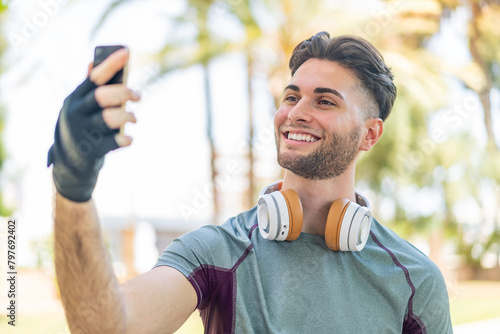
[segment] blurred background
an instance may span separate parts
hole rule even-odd
[[[392,113],[386,122],[384,135],[376,147],[359,158],[356,187],[370,199],[376,219],[413,243],[439,265],[447,282],[453,322],[457,333],[466,333],[467,324],[500,319],[500,62],[500,0],[367,0],[363,1],[235,0],[101,0],[13,0],[0,2],[0,207],[1,273],[7,273],[7,220],[17,220],[18,311],[16,328],[8,327],[5,308],[0,313],[0,331],[10,333],[67,333],[52,262],[52,209],[54,192],[50,168],[46,167],[47,152],[53,142],[54,128],[63,101],[85,77],[96,45],[125,44],[130,50],[128,85],[142,95],[142,101],[127,106],[139,119],[125,131],[135,139],[132,146],[108,154],[94,195],[106,240],[118,278],[123,281],[151,268],[160,252],[178,235],[206,224],[220,224],[228,218],[255,205],[260,189],[282,176],[276,163],[272,121],[283,87],[289,82],[288,60],[294,45],[320,31],[327,31],[332,35],[355,34],[370,40],[381,52],[394,73],[399,93]],[[196,313],[178,333],[199,333],[203,331]],[[0,278],[0,304],[7,305],[7,281]]]

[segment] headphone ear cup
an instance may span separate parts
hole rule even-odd
[[[349,236],[348,247],[350,251],[359,251],[363,249],[367,242],[369,237],[371,226],[371,218],[372,218],[370,209],[366,207],[356,205],[357,208],[351,219],[349,231],[348,232]]]
[[[294,190],[290,189],[282,190],[280,192],[283,196],[286,202],[288,211],[289,223],[288,230],[288,235],[285,240],[289,241],[296,240],[300,235],[302,229],[303,221],[303,211],[300,199],[298,195]]]
[[[346,211],[349,206],[350,202],[348,199],[336,199],[332,204],[329,211],[327,218],[325,229],[325,241],[327,245],[330,249],[338,251],[341,250],[340,242],[340,238],[342,225]]]
[[[257,215],[259,230],[263,238],[270,240],[274,240],[277,236],[279,228],[280,221],[282,217],[280,217],[280,211],[278,205],[271,194],[264,194],[259,197]]]

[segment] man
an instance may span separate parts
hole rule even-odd
[[[186,234],[173,242],[160,257],[154,269],[118,286],[103,245],[97,216],[91,196],[104,155],[110,150],[131,144],[131,139],[116,132],[120,125],[136,121],[132,114],[120,111],[116,108],[128,100],[139,100],[133,92],[122,86],[102,86],[125,64],[126,51],[118,51],[90,72],[88,78],[66,99],[57,124],[55,142],[49,154],[49,163],[54,163],[54,178],[57,189],[55,215],[56,271],[70,329],[77,333],[173,333],[198,307],[207,333],[452,333],[446,287],[441,273],[427,257],[374,219],[370,220],[365,201],[354,189],[355,164],[360,152],[371,150],[383,133],[383,122],[390,113],[396,94],[392,74],[378,51],[369,43],[358,37],[342,36],[330,39],[328,33],[320,33],[296,46],[290,62],[293,77],[284,90],[281,105],[275,116],[275,131],[279,163],[285,170],[283,182],[261,195],[259,206],[230,219],[221,226],[206,226]],[[352,241],[338,241],[337,234],[350,233],[343,225],[332,225],[332,216],[347,216],[352,204],[357,212],[364,212]],[[277,188],[282,190],[285,209],[274,216],[263,198]],[[284,242],[266,239],[272,229],[268,223],[279,216],[287,217],[275,233],[295,236]],[[337,251],[349,244],[351,251]]]

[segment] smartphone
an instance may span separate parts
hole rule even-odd
[[[94,54],[94,60],[93,67],[97,66],[101,63],[111,54],[116,51],[120,49],[127,48],[126,46],[120,45],[110,45],[106,46],[99,46],[95,47]],[[114,77],[110,79],[110,81],[106,84],[116,84],[121,83],[126,84],[127,74],[127,67],[128,69],[127,62],[122,70],[117,72]]]
[[[127,47],[123,45],[108,45],[104,46],[99,46],[95,47],[94,54],[94,58],[93,67],[97,66],[105,60],[109,55],[118,50],[123,48],[127,49]],[[124,66],[124,68],[117,72],[114,77],[109,80],[106,84],[122,84],[127,85],[128,63],[128,59]],[[120,134],[124,134],[124,125],[120,129]],[[124,110],[125,105],[121,106]]]

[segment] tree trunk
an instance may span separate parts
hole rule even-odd
[[[247,52],[247,72],[248,106],[248,147],[247,158],[249,166],[247,175],[248,183],[248,187],[245,204],[246,208],[249,209],[254,206],[254,172],[253,168],[254,164],[253,145],[253,139],[254,135],[253,130],[253,99],[252,88],[253,66],[253,62],[252,58],[250,54],[250,49]]]
[[[213,119],[212,114],[211,89],[211,85],[210,81],[208,63],[204,63],[203,66],[204,83],[205,93],[206,119],[206,132],[209,143],[210,153],[210,159],[211,177],[212,187],[213,209],[212,223],[217,225],[220,211],[219,209],[218,196],[218,190],[216,185],[216,181],[217,173],[215,164],[216,156],[216,152],[212,130],[212,121]]]
[[[488,148],[493,148],[498,150],[493,129],[491,111],[490,93],[491,93],[493,86],[490,70],[479,51],[478,45],[478,41],[480,34],[478,23],[479,18],[481,15],[481,9],[478,2],[474,1],[468,1],[471,8],[472,16],[470,24],[469,49],[474,60],[480,67],[486,80],[485,85],[479,92],[477,92],[484,111],[484,119],[488,141]]]

